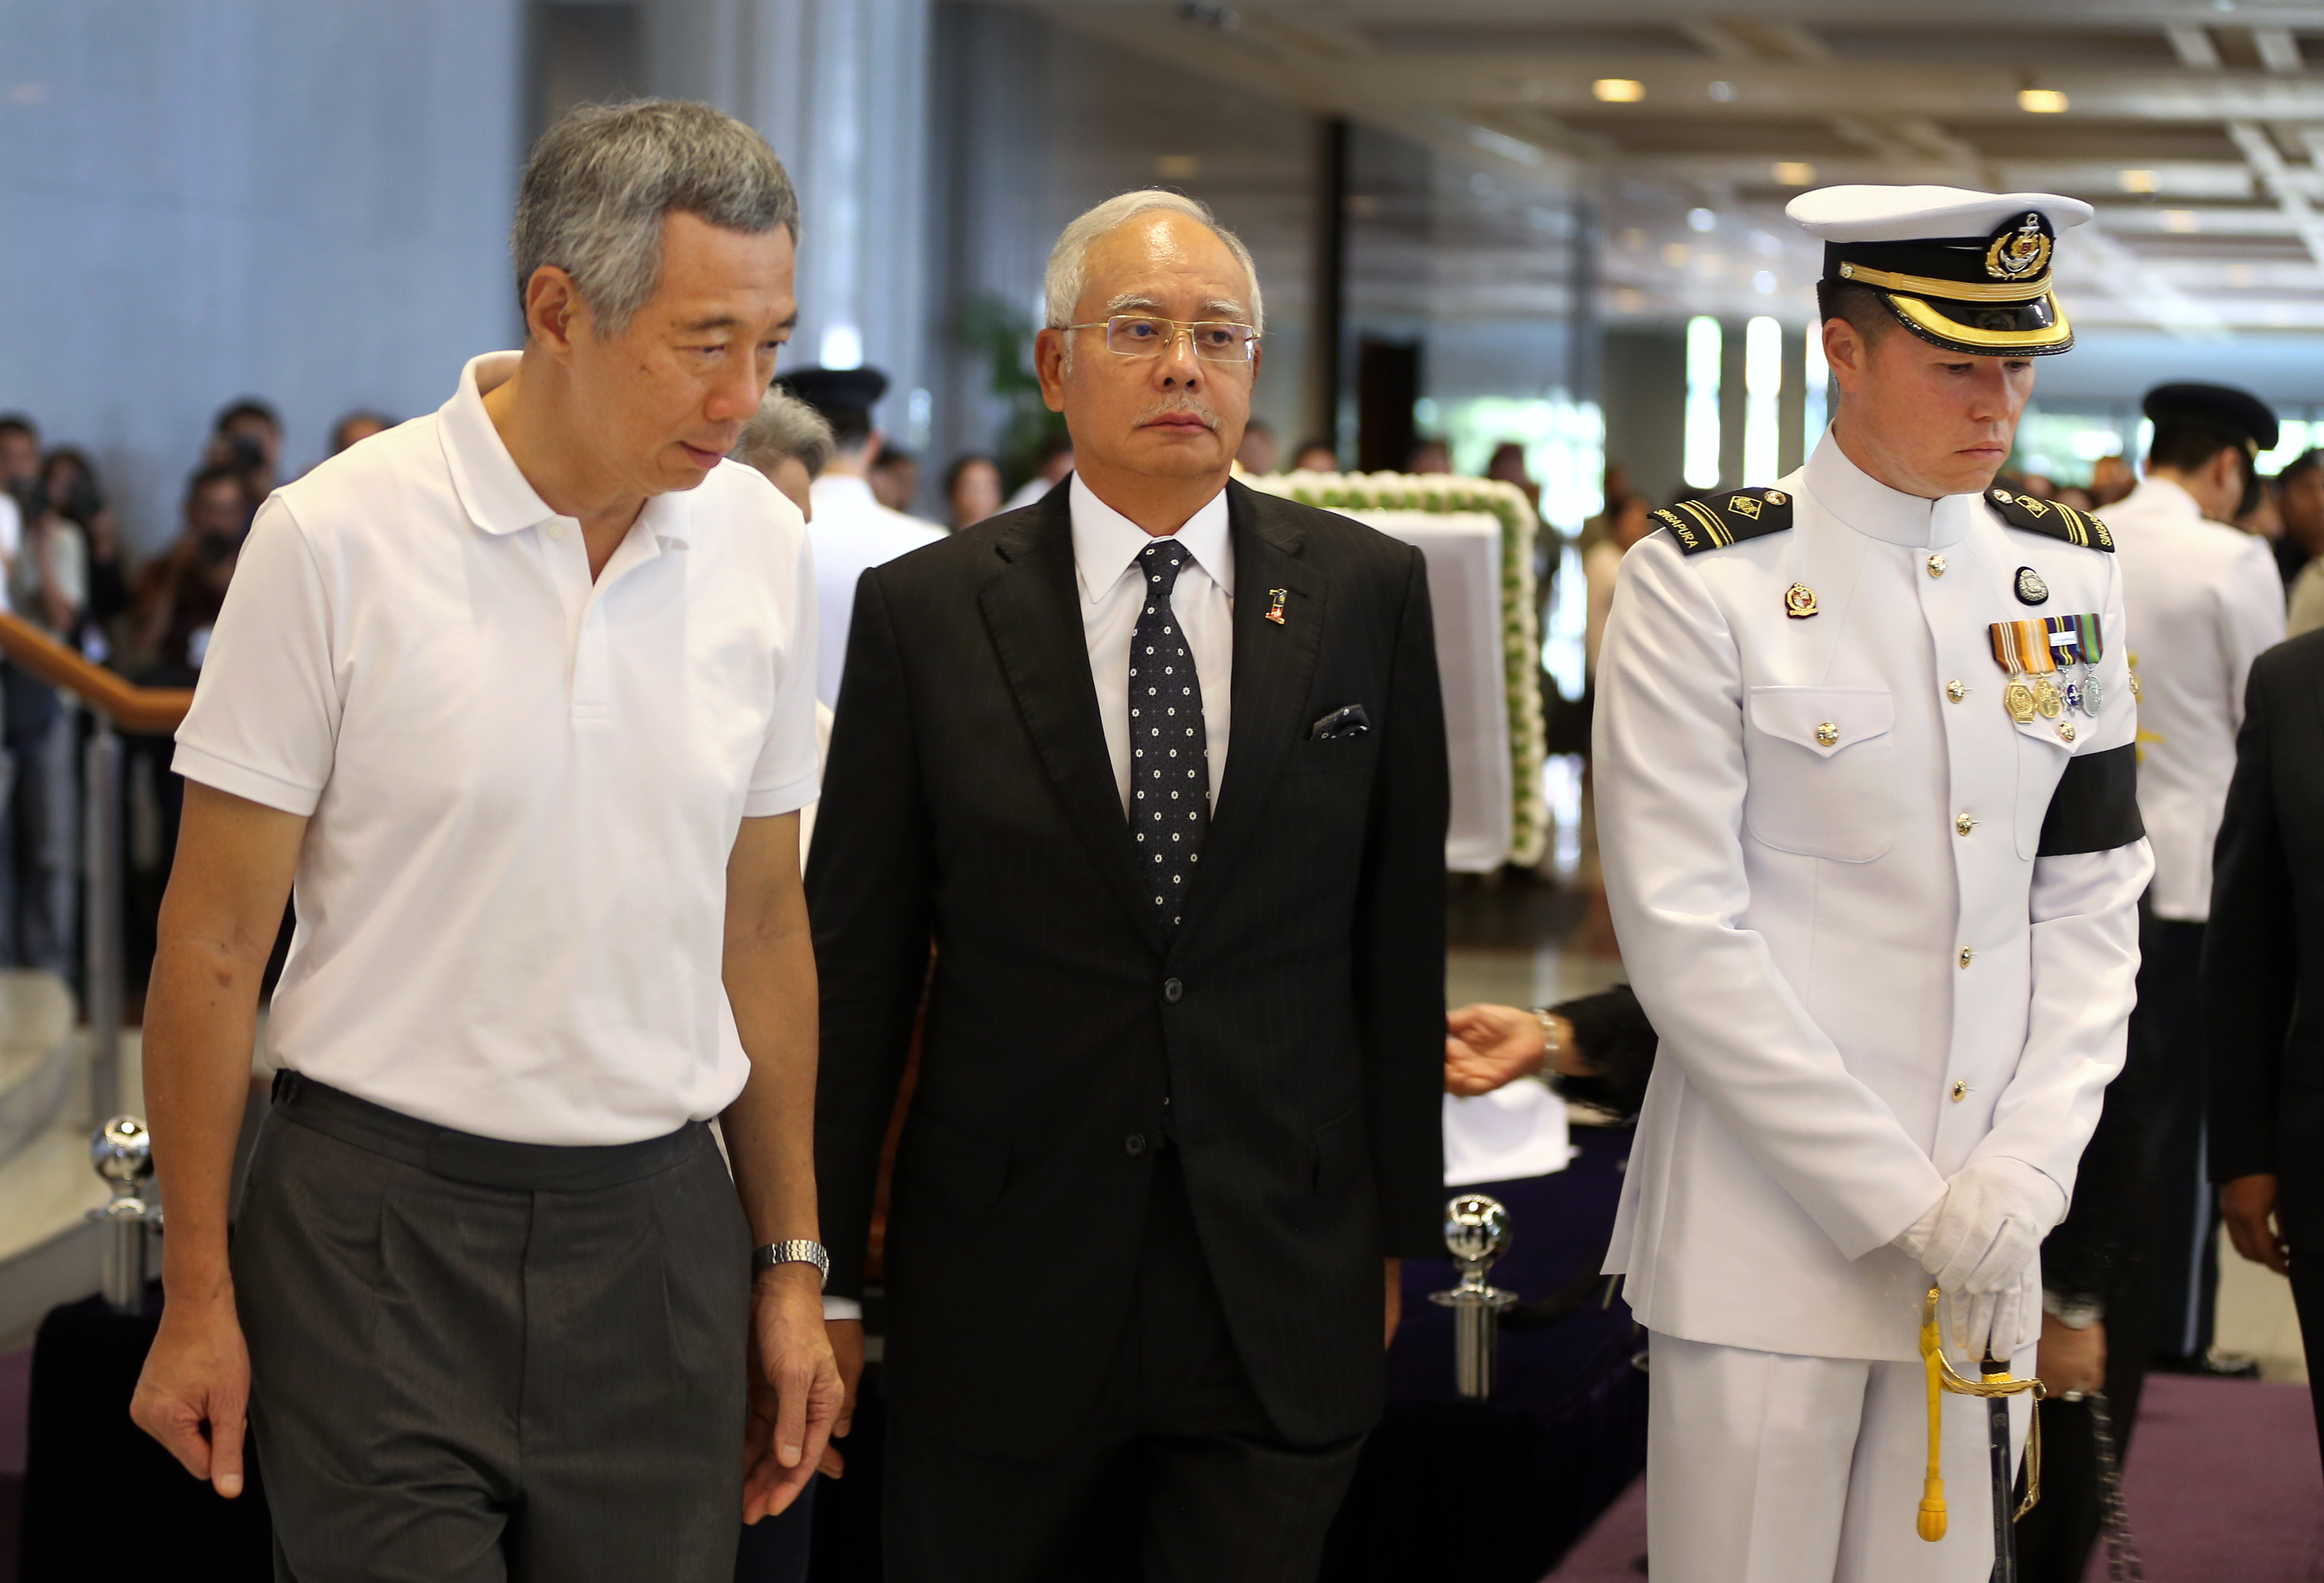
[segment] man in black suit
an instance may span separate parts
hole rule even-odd
[[[2213,897],[2202,964],[2202,1009],[2210,1070],[2209,1168],[2236,1252],[2290,1277],[2324,1436],[2324,631],[2301,635],[2264,653],[2251,667],[2236,766],[2215,854]]]
[[[1382,1336],[1394,1326],[1395,1259],[1438,1250],[1446,750],[1424,561],[1416,551],[1340,517],[1252,493],[1227,477],[1249,409],[1262,310],[1248,252],[1191,199],[1144,191],[1109,201],[1068,227],[1052,257],[1038,362],[1046,398],[1071,429],[1078,473],[1040,502],[866,572],[859,587],[807,883],[823,991],[816,1162],[843,1373],[860,1367],[862,1328],[844,1317],[860,1294],[876,1172],[933,944],[936,958],[919,1073],[900,1140],[886,1238],[887,1572],[891,1580],[1308,1578],[1380,1402]]]

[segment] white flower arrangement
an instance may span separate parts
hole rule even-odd
[[[1543,781],[1545,744],[1535,552],[1539,521],[1525,493],[1507,482],[1448,475],[1349,474],[1303,471],[1242,478],[1251,487],[1326,510],[1490,514],[1500,522],[1500,577],[1502,657],[1508,713],[1513,809],[1510,863],[1529,866],[1541,861],[1548,834]]]

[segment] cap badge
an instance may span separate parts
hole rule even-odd
[[[2017,598],[2023,605],[2038,606],[2047,601],[2050,590],[2036,569],[2029,566],[2021,566],[2015,572],[2015,592]]]
[[[2043,217],[2037,211],[2030,211],[2015,229],[2005,229],[1991,241],[1985,258],[1987,273],[1995,279],[2013,282],[2040,275],[2048,266],[2052,246]]]
[[[1820,614],[1815,594],[1804,583],[1794,582],[1786,590],[1784,597],[1785,612],[1788,617],[1794,619],[1804,619]]]

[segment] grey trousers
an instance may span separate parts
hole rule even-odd
[[[252,1434],[276,1526],[278,1579],[300,1583],[730,1583],[740,1523],[750,1239],[734,1187],[706,1125],[618,1148],[558,1149],[510,1143],[436,1128],[285,1073],[261,1131],[233,1244],[232,1265],[254,1375]]]

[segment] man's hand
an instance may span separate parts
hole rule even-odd
[[[1996,1356],[2008,1357],[2031,1330],[2041,1303],[2037,1259],[2042,1241],[2066,1212],[2064,1191],[2033,1166],[2009,1157],[1996,1156],[1974,1160],[1951,1178],[1942,1199],[1895,1241],[1931,1273],[1944,1294],[1954,1346],[1974,1361],[1989,1343]]]
[[[2103,1390],[2107,1361],[2107,1335],[2102,1320],[2079,1329],[2067,1327],[2054,1316],[2044,1312],[2037,1354],[2036,1373],[2050,1396],[2071,1398]]]
[[[1539,1020],[1528,1009],[1476,1003],[1448,1013],[1444,1084],[1447,1093],[1468,1097],[1493,1091],[1515,1079],[1541,1071],[1545,1051]]]
[[[844,1390],[822,1313],[818,1277],[811,1265],[788,1263],[761,1273],[753,1283],[749,1363],[750,1413],[746,1432],[743,1516],[746,1524],[786,1510],[817,1470],[842,1406]]]
[[[171,1299],[165,1303],[159,1330],[146,1358],[129,1410],[134,1421],[160,1443],[196,1477],[208,1480],[221,1497],[235,1498],[244,1488],[243,1453],[250,1386],[250,1360],[229,1291],[198,1302]]]
[[[2235,1178],[2220,1187],[2219,1199],[2222,1214],[2236,1251],[2247,1260],[2264,1264],[2280,1274],[2288,1274],[2290,1251],[2276,1217],[2277,1178],[2273,1172]]]
[[[859,1320],[827,1320],[826,1328],[843,1387],[843,1401],[831,1433],[835,1440],[847,1437],[852,1430],[852,1420],[857,1401],[865,1353],[863,1323]],[[835,1478],[844,1473],[844,1459],[835,1447],[827,1448],[819,1470]]]
[[[1400,1259],[1391,1257],[1385,1260],[1385,1319],[1384,1349],[1391,1346],[1400,1323],[1402,1306]]]

